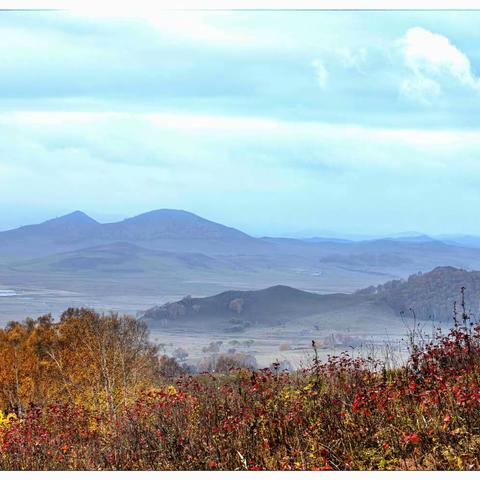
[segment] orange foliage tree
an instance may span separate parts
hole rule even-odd
[[[156,384],[159,377],[159,363],[156,347],[149,342],[147,325],[130,316],[123,316],[113,313],[102,315],[87,309],[70,309],[63,313],[58,323],[49,314],[36,320],[28,319],[24,323],[12,322],[4,329],[0,330],[0,408],[21,413],[28,405],[43,405],[56,401],[66,401],[103,411],[114,412],[121,406],[136,398],[141,391]]]

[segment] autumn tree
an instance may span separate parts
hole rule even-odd
[[[26,405],[32,403],[41,405],[53,401],[67,401],[77,404],[87,405],[99,410],[112,412],[136,398],[141,391],[157,384],[160,376],[160,366],[156,347],[149,340],[149,333],[146,324],[130,316],[119,315],[115,313],[99,314],[89,309],[70,309],[63,313],[58,323],[49,316],[41,317],[35,321],[29,319],[22,323],[13,322],[0,332],[0,398],[1,408],[15,411],[21,414]]]

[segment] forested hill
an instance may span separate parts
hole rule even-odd
[[[253,324],[276,324],[281,321],[294,322],[307,317],[312,321],[320,324],[327,318],[336,317],[346,319],[352,324],[359,321],[365,322],[364,308],[380,322],[386,322],[386,312],[390,312],[390,321],[402,313],[412,316],[412,309],[419,320],[433,320],[437,322],[453,322],[453,306],[456,301],[460,321],[461,315],[461,288],[465,287],[465,297],[466,311],[471,312],[473,320],[480,311],[480,271],[468,271],[451,267],[439,267],[429,272],[412,275],[406,280],[397,280],[360,290],[353,294],[315,294],[280,285],[261,290],[249,291],[227,291],[211,297],[198,298],[186,297],[179,301],[153,307],[144,312],[144,318],[151,322],[159,321],[165,326],[170,319],[177,326],[189,321],[196,323],[201,321],[213,328],[228,327],[241,329]]]
[[[465,287],[465,300],[467,312],[471,312],[474,316],[480,312],[480,271],[471,271],[450,267],[439,267],[425,274],[420,273],[412,275],[406,280],[394,280],[378,286],[360,290],[357,294],[374,295],[379,302],[385,302],[397,312],[404,311],[408,314],[410,308],[414,310],[417,317],[421,319],[432,319],[436,321],[453,321],[453,310],[454,302],[457,302],[459,313],[461,309],[461,288]]]

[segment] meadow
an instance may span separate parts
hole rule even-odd
[[[414,331],[410,338],[410,355],[405,365],[394,368],[372,358],[353,358],[346,353],[320,362],[314,343],[311,367],[290,373],[280,370],[279,366],[253,371],[225,362],[213,372],[187,376],[173,359],[160,355],[149,341],[146,327],[133,318],[71,309],[56,323],[49,317],[11,324],[0,332],[0,470],[467,470],[480,469],[480,329],[463,310],[452,328],[447,333],[437,329],[435,339],[424,341]]]

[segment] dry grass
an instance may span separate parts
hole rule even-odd
[[[346,355],[331,358],[327,363],[314,362],[312,368],[290,374],[266,369],[258,371],[232,370],[229,374],[203,375],[181,377],[171,384],[145,390],[136,400],[115,411],[100,411],[88,405],[61,403],[40,407],[31,404],[19,419],[13,415],[0,417],[0,468],[4,470],[59,469],[238,470],[463,469],[480,469],[480,327],[457,326],[446,335],[439,332],[436,339],[412,350],[408,363],[402,368],[390,368],[372,359],[353,359]]]

